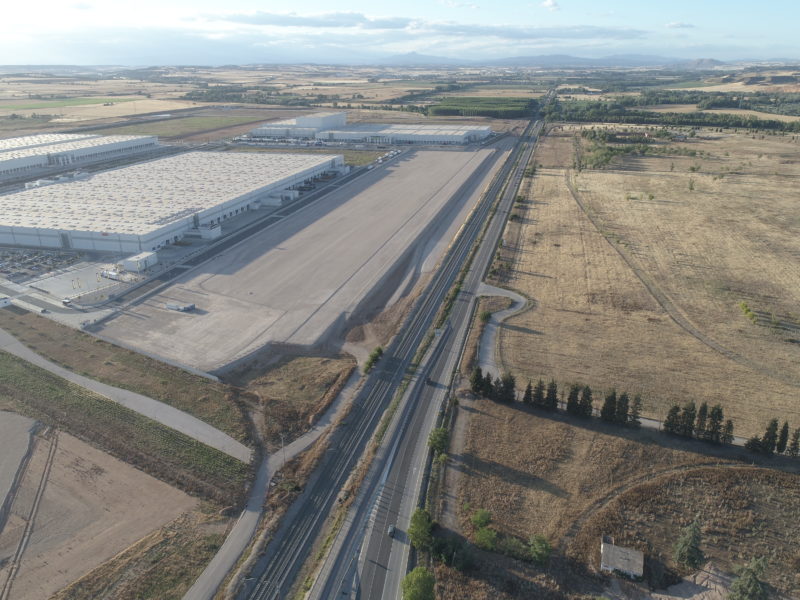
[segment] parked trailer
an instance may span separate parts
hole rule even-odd
[[[181,312],[191,312],[196,308],[195,304],[186,304],[170,303],[166,303],[165,306],[167,309],[176,311]]]

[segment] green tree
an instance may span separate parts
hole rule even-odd
[[[426,550],[432,547],[433,537],[432,533],[433,523],[430,515],[427,510],[421,508],[417,508],[412,515],[407,533],[411,544],[418,550]]]
[[[470,377],[470,383],[471,391],[476,394],[482,394],[483,390],[484,382],[482,370],[480,366],[476,366],[473,370]]]
[[[778,439],[776,446],[776,452],[779,454],[783,454],[786,450],[789,438],[789,424],[785,421],[780,431]]]
[[[715,443],[721,443],[721,437],[724,415],[721,405],[717,404],[712,407],[709,413],[705,428],[704,437],[705,440]]]
[[[497,541],[497,532],[489,527],[485,527],[478,529],[475,533],[475,544],[481,549],[489,551],[493,551],[496,549]]]
[[[778,419],[772,419],[769,423],[761,440],[762,453],[763,452],[768,455],[772,455],[775,451],[778,438]]]
[[[760,580],[766,567],[766,561],[761,557],[753,560],[747,565],[741,569],[737,577],[732,584],[728,596],[728,600],[767,600],[769,596],[767,590],[764,585]]]
[[[493,393],[490,399],[496,401],[500,401],[503,390],[503,382],[499,376],[495,378],[493,385]]]
[[[700,549],[701,537],[699,522],[695,521],[683,529],[673,548],[673,557],[676,563],[693,569],[699,568],[704,561],[704,556],[702,550]]]
[[[678,431],[679,435],[686,437],[692,437],[694,432],[694,428],[696,417],[696,408],[694,402],[689,402],[683,406],[679,419],[679,424]]]
[[[431,449],[437,454],[442,454],[447,452],[449,441],[449,433],[447,428],[441,427],[439,428],[434,428],[429,435],[428,444]]]
[[[616,404],[614,421],[619,424],[627,426],[629,409],[629,397],[627,392],[623,392],[618,398]]]
[[[593,404],[592,393],[591,389],[588,385],[583,388],[581,393],[580,408],[580,415],[586,418],[589,418],[593,416]]]
[[[571,415],[580,415],[580,401],[579,397],[580,393],[580,386],[573,384],[570,388],[567,401],[566,408],[566,412]]]
[[[533,390],[532,385],[530,379],[524,391],[522,402],[527,405],[533,405]]]
[[[706,427],[709,414],[707,402],[703,402],[700,406],[697,412],[696,421],[694,428],[694,430],[698,439],[706,439]]]
[[[529,551],[531,559],[537,564],[541,566],[545,566],[549,560],[552,550],[551,545],[545,537],[541,535],[535,535],[529,539]]]
[[[732,419],[725,420],[726,421],[719,441],[724,444],[732,444],[734,441],[734,425]]]
[[[434,589],[435,583],[435,579],[432,573],[424,567],[417,567],[409,573],[403,578],[401,586],[403,600],[435,600],[435,594]]]
[[[663,430],[668,433],[677,434],[679,429],[679,419],[680,407],[677,405],[673,405],[670,409],[663,423]]]
[[[793,457],[798,457],[800,454],[800,428],[796,428],[793,432],[791,441],[789,447],[789,455]]]
[[[494,390],[493,379],[490,373],[487,371],[484,376],[483,391],[483,396],[488,399],[491,399],[494,395]]]
[[[547,386],[546,394],[544,402],[545,402],[545,408],[548,410],[553,411],[557,410],[558,406],[558,396],[557,385],[555,381],[551,379],[550,383]]]
[[[637,394],[634,398],[631,407],[628,419],[628,424],[633,427],[638,428],[641,426],[641,421],[642,401],[641,396]]]
[[[509,373],[504,373],[501,379],[501,386],[498,394],[498,401],[509,403],[516,401],[516,384],[514,376]]]
[[[473,514],[470,519],[474,527],[478,529],[488,526],[491,521],[491,514],[488,510],[482,509],[477,509]]]
[[[539,379],[533,390],[533,405],[541,408],[545,406],[545,398],[544,393],[545,387],[543,381]]]
[[[600,418],[604,421],[609,422],[614,422],[616,415],[616,406],[617,400],[616,395],[616,391],[612,390],[605,398],[600,414]]]

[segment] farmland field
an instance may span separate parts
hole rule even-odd
[[[511,318],[500,332],[501,361],[521,380],[553,377],[561,383],[584,383],[603,390],[614,388],[642,394],[647,415],[662,419],[671,404],[688,401],[719,403],[735,422],[737,435],[759,434],[772,416],[800,426],[800,411],[796,403],[800,374],[800,351],[797,306],[800,301],[800,269],[795,258],[800,249],[796,198],[783,192],[800,174],[794,137],[704,132],[696,138],[673,144],[675,154],[618,157],[604,170],[573,171],[576,144],[584,144],[576,129],[564,129],[546,137],[535,158],[538,166],[530,202],[521,209],[519,241],[509,238],[499,260],[512,265],[503,282],[533,299],[532,309]],[[756,315],[754,322],[748,319],[741,302]],[[678,152],[677,148],[693,149],[695,157]]]
[[[113,128],[106,130],[99,130],[95,133],[111,135],[155,135],[167,138],[200,134],[209,131],[249,124],[254,127],[265,120],[252,117],[218,116],[199,116],[195,117],[183,117],[149,123],[144,123]]]

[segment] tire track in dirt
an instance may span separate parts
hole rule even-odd
[[[800,388],[800,380],[755,363],[741,355],[727,348],[698,329],[689,319],[643,270],[637,266],[631,258],[603,234],[598,224],[579,196],[570,177],[570,170],[565,170],[565,182],[574,200],[584,214],[598,232],[623,260],[669,317],[679,326],[703,344],[733,361],[751,370],[791,386]]]
[[[604,508],[621,495],[643,484],[651,482],[663,477],[679,473],[692,471],[710,467],[719,468],[745,467],[741,462],[725,461],[709,461],[707,462],[697,463],[678,466],[654,473],[648,473],[627,482],[615,488],[602,497],[597,499],[584,509],[580,515],[561,538],[558,543],[558,547],[562,549],[562,554],[567,556],[567,551],[587,520],[593,515]]]
[[[58,429],[53,431],[47,458],[45,464],[30,511],[26,520],[26,524],[15,553],[11,560],[11,564],[8,576],[0,593],[0,600],[8,600],[15,577],[19,569],[22,557],[29,543],[33,530],[36,517],[49,477],[56,453],[58,441]]]

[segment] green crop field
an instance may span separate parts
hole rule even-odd
[[[444,98],[439,104],[431,105],[428,109],[429,116],[481,116],[497,118],[518,118],[530,116],[537,103],[533,98],[519,97],[477,97],[469,96],[459,97],[455,96]]]

